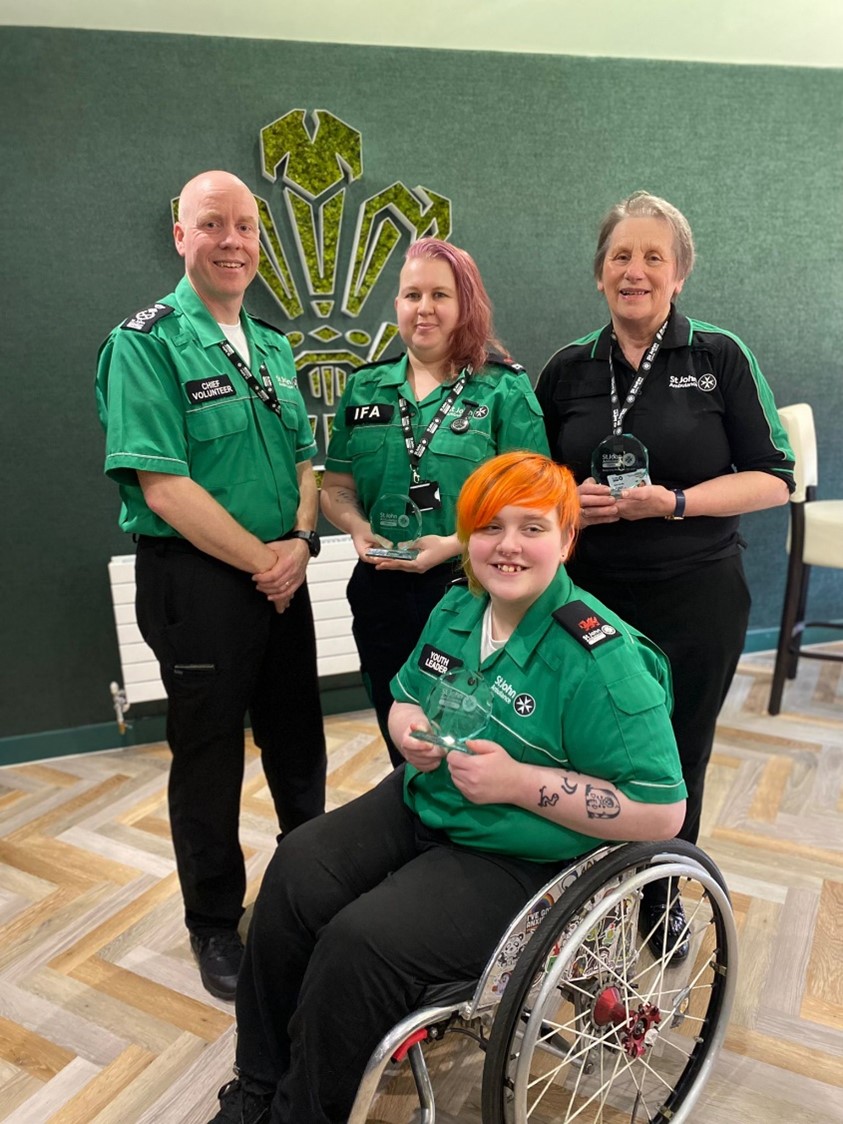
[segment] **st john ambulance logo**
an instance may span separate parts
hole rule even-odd
[[[514,709],[517,714],[522,717],[530,716],[534,712],[536,705],[535,699],[530,694],[522,693],[516,696],[513,703]]]
[[[710,392],[716,388],[717,384],[717,380],[713,373],[706,373],[699,377],[697,381],[697,385],[699,389],[705,392]]]

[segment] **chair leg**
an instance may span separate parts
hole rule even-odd
[[[784,683],[791,666],[791,647],[799,613],[799,606],[804,584],[802,572],[804,568],[800,558],[792,550],[789,559],[785,596],[770,696],[768,704],[768,713],[775,716],[780,713]],[[793,663],[793,673],[795,676],[795,664],[798,659],[798,646],[796,659]]]
[[[801,651],[801,645],[804,638],[809,578],[811,567],[804,564],[801,568],[799,596],[796,616],[788,650],[789,655],[786,674],[788,679],[795,679]]]

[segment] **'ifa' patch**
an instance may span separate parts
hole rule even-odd
[[[184,384],[189,400],[192,404],[198,404],[231,396],[236,395],[236,390],[227,374],[220,374],[209,378],[190,381]]]
[[[172,306],[158,302],[152,306],[137,312],[122,323],[121,328],[147,333],[150,332],[155,323],[176,310]]]
[[[591,650],[607,641],[619,638],[621,635],[615,627],[601,618],[592,608],[578,599],[552,612],[553,618],[587,649]]]
[[[391,420],[394,412],[394,406],[386,403],[372,403],[367,405],[347,406],[345,410],[345,424],[350,427],[359,425],[386,424]]]
[[[463,661],[456,657],[437,650],[431,644],[426,644],[423,648],[419,660],[419,667],[428,674],[443,675],[455,668],[463,666]]]

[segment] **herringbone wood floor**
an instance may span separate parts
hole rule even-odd
[[[204,993],[188,951],[170,845],[165,798],[168,751],[157,746],[0,769],[0,1120],[10,1124],[200,1124],[213,1114],[216,1088],[230,1076],[234,1031],[232,1007]],[[694,1120],[702,1124],[749,1122],[817,1124],[843,1118],[843,682],[842,665],[803,661],[797,681],[786,689],[784,714],[773,720],[765,714],[771,659],[760,655],[744,661],[724,709],[708,783],[702,844],[722,866],[732,891],[741,935],[742,967],[737,1003],[723,1053]],[[331,805],[342,803],[371,786],[388,768],[371,714],[361,713],[328,720]],[[440,1122],[480,1123],[477,1081],[482,1055],[463,1039],[450,1039],[435,1048],[435,1079],[441,1100]],[[273,845],[274,818],[256,754],[250,749],[243,799],[242,834],[253,898]],[[414,1117],[409,1079],[399,1074],[379,1100],[376,1118],[396,1124]]]

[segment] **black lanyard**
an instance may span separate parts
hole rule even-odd
[[[264,402],[267,407],[280,417],[282,416],[282,408],[270,375],[265,364],[261,364],[259,371],[263,385],[258,382],[254,375],[236,351],[228,341],[220,341],[219,346],[254,394]]]
[[[609,367],[611,379],[610,392],[613,421],[613,434],[619,437],[623,431],[623,422],[626,415],[639,396],[642,387],[660,349],[665,331],[670,320],[670,314],[656,334],[653,342],[642,360],[637,376],[633,382],[621,408],[613,362],[613,348],[615,337],[613,332],[609,350]]]
[[[410,414],[409,404],[399,392],[398,398],[399,408],[404,439],[412,472],[412,482],[417,484],[420,480],[418,466],[432,439],[444,420],[452,410],[455,403],[466,384],[469,372],[467,368],[460,376],[451,389],[448,395],[427,427],[418,443],[415,442]]]

